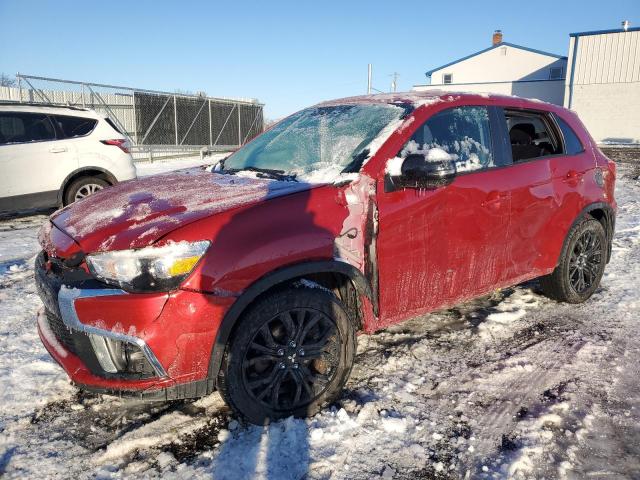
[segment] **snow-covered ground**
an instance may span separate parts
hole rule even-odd
[[[640,291],[640,168],[620,164],[617,194],[619,209],[613,255],[601,287],[590,301],[581,305],[558,304],[537,294],[535,282],[508,289],[450,310],[415,319],[377,334],[359,337],[358,361],[343,396],[333,407],[308,420],[289,419],[263,428],[244,425],[231,415],[217,393],[198,401],[151,405],[79,393],[38,342],[34,317],[40,304],[34,288],[32,265],[38,246],[35,237],[44,215],[0,222],[0,473],[10,478],[111,478],[138,477],[238,479],[247,478],[367,479],[377,477],[403,479],[426,478],[640,478]]]

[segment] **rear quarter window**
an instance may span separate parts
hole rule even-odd
[[[73,138],[87,135],[93,131],[97,123],[96,119],[81,117],[56,115],[53,118],[65,138]]]
[[[565,148],[565,154],[570,155],[574,155],[583,152],[584,148],[581,142],[576,134],[572,128],[561,118],[557,115],[555,115],[556,120],[564,138]]]

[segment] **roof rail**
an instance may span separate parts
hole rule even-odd
[[[62,108],[75,110],[82,111],[88,111],[91,109],[87,108],[70,105],[56,104],[40,102],[23,102],[7,100],[0,100],[0,106],[32,106],[36,107],[57,108]]]

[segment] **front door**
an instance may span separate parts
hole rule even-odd
[[[0,167],[2,174],[0,181],[0,197],[6,197],[31,194],[57,190],[60,186],[55,174],[57,165],[67,163],[62,160],[68,155],[66,142],[55,142],[56,136],[54,127],[47,115],[40,114],[17,112],[0,112]]]
[[[443,110],[430,117],[412,136],[399,155],[414,153],[424,154],[425,162],[446,157],[456,160],[457,176],[450,185],[430,190],[406,189],[378,193],[379,224],[378,247],[380,314],[382,323],[386,324],[487,292],[502,281],[506,259],[505,252],[510,212],[510,192],[505,186],[505,175],[503,150],[491,128],[490,118],[494,113],[491,107],[469,106]]]

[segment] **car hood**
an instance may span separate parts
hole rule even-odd
[[[200,168],[193,168],[124,182],[99,192],[83,200],[69,206],[52,215],[51,222],[74,239],[86,253],[144,247],[153,243],[168,233],[189,223],[225,211],[311,188],[311,184],[212,173]]]

